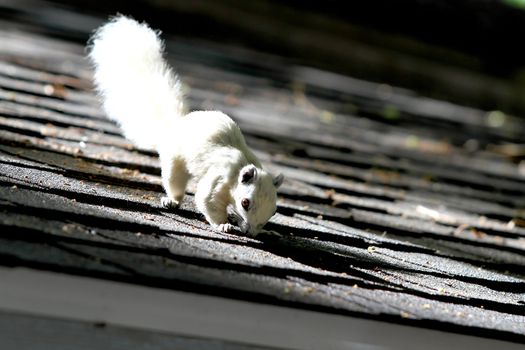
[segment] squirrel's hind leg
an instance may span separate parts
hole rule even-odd
[[[162,182],[167,196],[161,198],[161,205],[168,208],[175,208],[179,206],[185,194],[185,190],[190,177],[190,175],[183,160],[178,158],[163,159],[161,156],[161,168]]]

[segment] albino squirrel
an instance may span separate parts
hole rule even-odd
[[[90,40],[89,56],[95,67],[94,79],[108,116],[119,123],[127,137],[141,147],[155,148],[159,154],[163,187],[167,195],[161,199],[162,206],[174,208],[181,204],[189,178],[197,179],[195,198],[196,206],[215,230],[229,233],[234,227],[228,219],[239,225],[241,231],[254,236],[261,232],[264,225],[276,211],[276,189],[282,184],[283,175],[272,176],[262,168],[261,163],[248,147],[238,126],[230,117],[219,111],[197,111],[185,115],[180,82],[163,57],[164,45],[158,34],[149,27],[125,16],[119,15],[98,29]]]

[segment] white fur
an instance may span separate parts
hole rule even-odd
[[[179,81],[167,65],[163,58],[163,44],[155,32],[145,24],[141,24],[129,18],[122,16],[117,16],[96,31],[91,40],[91,48],[89,57],[96,66],[94,80],[99,91],[104,100],[104,107],[109,117],[119,123],[122,127],[125,135],[139,146],[149,148],[155,148],[160,135],[174,118],[183,114],[183,100]]]
[[[155,32],[145,25],[123,16],[117,16],[96,31],[93,37],[89,56],[95,66],[95,82],[104,102],[104,107],[109,117],[117,121],[122,127],[125,135],[140,146],[156,148],[160,156],[163,185],[168,196],[162,199],[162,204],[168,207],[177,207],[183,198],[188,180],[193,176],[198,181],[195,199],[198,208],[215,229],[225,232],[231,231],[233,227],[228,221],[228,216],[235,218],[243,232],[256,235],[275,212],[276,206],[276,189],[282,182],[282,175],[274,178],[264,170],[256,157],[249,149],[239,128],[233,120],[222,112],[214,111],[199,111],[184,115],[182,95],[179,82],[163,59],[163,44]],[[244,172],[254,166],[257,175],[246,184],[242,180]],[[240,205],[243,198],[248,199],[251,204],[247,211]]]

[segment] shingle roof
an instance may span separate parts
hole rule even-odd
[[[120,135],[119,128],[105,118],[91,89],[89,68],[82,45],[24,30],[4,21],[0,32],[0,265],[22,266],[127,282],[277,304],[521,342],[525,342],[525,230],[524,226],[525,184],[522,164],[525,121],[499,112],[487,112],[418,96],[414,92],[294,65],[281,58],[243,50],[182,40],[167,41],[168,51],[187,87],[188,100],[193,109],[218,109],[229,113],[241,126],[251,146],[272,171],[285,173],[286,180],[279,194],[278,213],[268,226],[285,237],[252,239],[242,235],[213,233],[195,208],[191,194],[177,212],[160,207],[162,191],[158,161],[153,151],[138,149]]]

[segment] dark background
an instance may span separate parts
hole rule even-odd
[[[148,22],[166,33],[238,45],[288,57],[294,63],[308,65],[365,79],[412,89],[418,94],[447,100],[488,110],[501,110],[521,117],[525,116],[525,52],[522,48],[525,31],[525,0],[454,0],[342,1],[260,0],[250,1],[228,0],[205,0],[97,1],[77,0],[54,2],[99,17],[120,12]],[[60,27],[69,24],[60,22],[56,14],[42,14],[39,19],[57,27],[56,35],[61,35]],[[85,28],[79,28],[78,40],[85,40]],[[3,10],[4,14],[10,9],[6,6]]]

